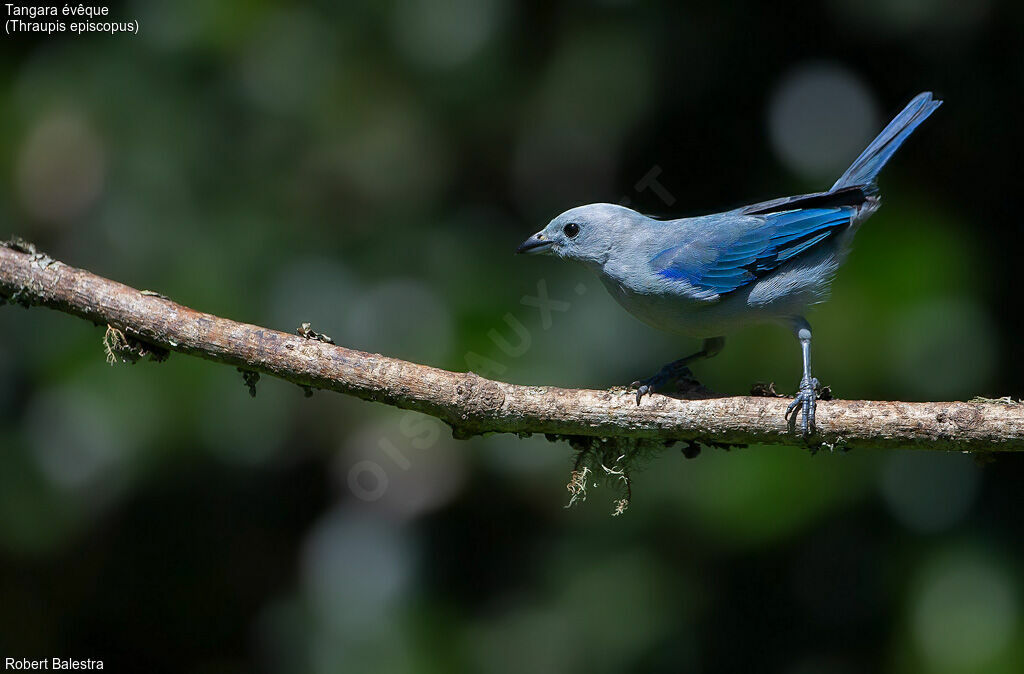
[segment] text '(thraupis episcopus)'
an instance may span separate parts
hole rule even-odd
[[[60,6],[42,6],[5,3],[6,15],[4,26],[6,35],[29,34],[41,34],[46,35],[67,34],[78,35],[90,33],[116,34],[120,33],[139,34],[139,22],[135,20],[118,20],[112,17],[109,7],[80,4],[71,4]]]

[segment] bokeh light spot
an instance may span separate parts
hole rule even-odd
[[[504,0],[402,0],[394,4],[391,20],[393,37],[400,52],[413,64],[439,69],[457,66],[468,61],[480,52],[496,32],[507,13],[507,8]]]
[[[913,638],[924,659],[937,671],[993,671],[985,667],[1010,646],[1018,626],[1018,608],[1016,604],[1016,589],[1010,575],[992,560],[975,552],[961,551],[940,557],[925,568],[919,580],[921,589],[912,603],[911,626]]]
[[[992,320],[977,302],[969,299],[942,298],[924,301],[899,312],[888,332],[893,336],[892,371],[897,387],[907,395],[925,399],[954,399],[977,395],[986,391],[993,377],[996,360],[996,330]]]
[[[332,39],[314,15],[299,11],[273,13],[268,16],[263,25],[254,31],[248,51],[244,54],[240,63],[241,86],[254,102],[273,112],[287,112],[304,113],[312,100],[334,76],[335,57],[331,49]]]
[[[91,125],[77,112],[65,110],[48,112],[29,131],[18,156],[16,170],[18,193],[22,204],[28,213],[43,223],[54,225],[66,224],[83,215],[99,196],[104,182],[105,164],[103,144]]]
[[[124,440],[114,429],[118,425],[111,416],[109,409],[88,393],[71,388],[43,390],[31,400],[26,415],[33,454],[41,470],[55,485],[67,489],[95,486],[119,467],[127,448]]]
[[[801,66],[787,74],[775,89],[768,111],[768,125],[772,145],[779,158],[789,169],[807,180],[836,179],[878,132],[876,106],[872,94],[858,78],[845,68],[831,63],[815,63]]]
[[[335,468],[336,483],[357,498],[372,503],[383,512],[400,519],[411,519],[438,510],[457,496],[464,482],[466,470],[461,445],[456,445],[442,422],[417,412],[389,410],[386,414],[387,424],[383,420],[355,429],[346,425],[343,452],[339,453]]]
[[[413,562],[410,547],[403,530],[387,520],[372,516],[365,511],[355,511],[339,507],[329,513],[316,525],[306,541],[302,562],[303,583],[306,596],[321,619],[332,631],[339,630],[349,636],[369,633],[378,628],[408,582]]]

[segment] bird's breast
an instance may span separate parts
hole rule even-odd
[[[659,330],[695,337],[710,337],[720,335],[726,327],[715,315],[714,307],[721,302],[692,299],[682,294],[651,291],[631,287],[607,276],[601,274],[601,280],[612,297],[631,314],[643,322]]]

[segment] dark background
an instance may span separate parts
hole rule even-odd
[[[301,3],[196,1],[114,3],[112,19],[139,21],[139,35],[4,36],[0,46],[0,235],[19,234],[63,261],[220,315],[290,331],[305,321],[348,346],[522,383],[604,387],[628,383],[697,345],[649,330],[620,309],[585,270],[544,258],[515,258],[510,251],[563,209],[593,201],[625,202],[652,215],[692,215],[829,186],[889,118],[922,89],[946,100],[881,175],[885,206],[862,229],[828,303],[814,310],[816,375],[840,397],[931,400],[1024,395],[1019,278],[1024,5],[1008,2],[840,0],[812,3],[430,0]],[[456,442],[440,421],[263,379],[253,400],[234,370],[175,355],[164,364],[106,365],[99,328],[50,311],[0,307],[0,657],[103,659],[108,670],[170,672],[618,672],[1018,672],[1024,670],[1021,461],[1012,455],[981,466],[967,455],[885,451],[818,454],[778,446],[706,451],[692,462],[670,449],[635,476],[632,505],[623,517],[610,518],[614,490],[596,486],[582,506],[564,510],[572,451],[565,445],[501,435]],[[712,389],[739,395],[761,380],[792,393],[799,379],[799,349],[789,332],[768,325],[730,337],[724,352],[695,372]],[[570,307],[545,322],[523,299],[539,286]]]

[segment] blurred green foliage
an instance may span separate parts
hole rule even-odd
[[[1019,8],[1011,3],[871,2],[782,9],[754,3],[444,1],[309,3],[135,1],[110,8],[141,23],[139,36],[8,37],[0,48],[0,219],[58,259],[210,312],[291,332],[306,320],[340,344],[458,370],[488,361],[488,375],[519,383],[608,388],[645,375],[696,346],[646,328],[622,311],[583,269],[510,255],[516,244],[564,208],[591,201],[624,201],[647,213],[686,215],[828,186],[848,160],[829,139],[870,135],[915,92],[932,87],[946,102],[881,177],[886,206],[865,225],[827,303],[814,310],[816,374],[840,397],[924,400],[1022,393],[1014,246],[1021,230],[1013,202],[1019,131],[1006,119],[1020,97]],[[98,657],[123,670],[324,672],[559,671],[1010,672],[1024,669],[1018,488],[1022,463],[1005,457],[983,471],[967,457],[865,453],[810,456],[792,448],[711,449],[689,462],[670,449],[634,478],[634,505],[623,518],[609,518],[611,491],[594,488],[583,506],[564,511],[571,451],[540,438],[486,437],[457,443],[440,423],[400,411],[263,379],[253,400],[235,371],[175,355],[165,364],[105,365],[99,328],[50,312],[5,306],[0,318],[0,656]],[[798,349],[789,332],[767,325],[730,337],[725,351],[696,372],[714,390],[744,394],[756,380],[790,391],[798,380]],[[522,298],[541,291],[570,305],[545,322]],[[653,175],[670,198],[638,185]],[[522,348],[502,350],[493,333]]]

